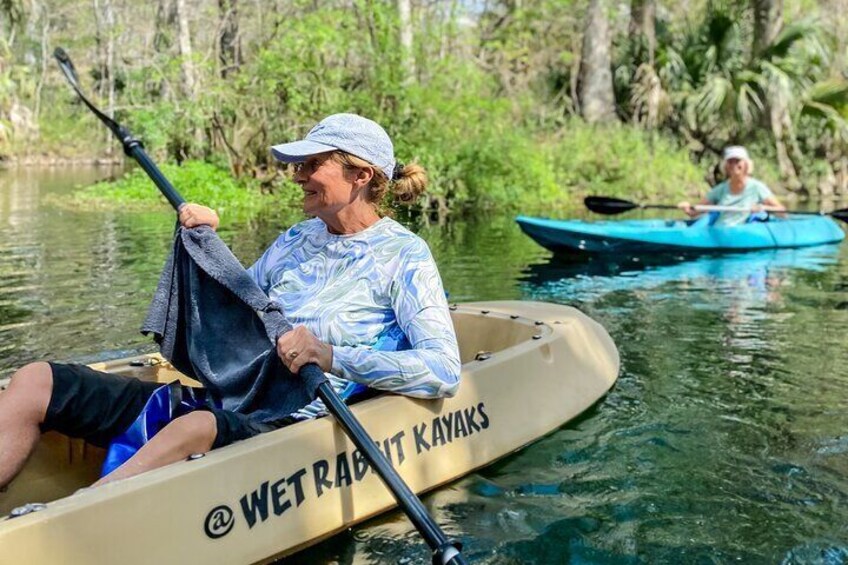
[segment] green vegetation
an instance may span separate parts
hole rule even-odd
[[[558,184],[572,188],[573,192],[581,196],[589,193],[628,197],[648,197],[661,196],[670,198],[703,192],[708,188],[704,172],[690,161],[686,150],[679,148],[669,137],[653,136],[639,129],[618,124],[587,126],[576,118],[564,131],[556,146],[555,164]]]
[[[451,0],[278,0],[249,4],[239,0],[169,0],[123,5],[103,0],[93,7],[63,0],[48,12],[40,3],[0,2],[0,157],[46,153],[71,158],[120,152],[103,128],[74,99],[50,59],[48,44],[66,46],[97,103],[139,136],[157,161],[182,165],[167,170],[191,199],[250,213],[268,199],[284,206],[296,193],[284,189],[289,172],[271,161],[268,146],[303,135],[316,121],[333,112],[358,112],[386,125],[402,161],[418,160],[431,172],[432,188],[422,207],[442,210],[475,207],[545,208],[570,205],[587,193],[672,199],[704,192],[723,145],[744,142],[754,151],[758,175],[773,186],[802,195],[848,195],[848,105],[843,17],[831,4],[795,0],[698,0],[686,3],[631,0],[629,13],[607,0],[493,0],[482,4]],[[137,172],[113,188],[103,184],[78,196],[81,203],[103,198],[125,206],[136,205],[151,189]]]
[[[204,203],[231,219],[245,218],[268,206],[291,206],[296,202],[300,192],[294,184],[284,187],[289,189],[263,195],[258,182],[253,179],[234,180],[227,170],[208,163],[197,161],[188,161],[181,166],[166,164],[161,167],[162,171],[187,201]],[[119,208],[125,210],[147,211],[160,206],[164,209],[168,208],[168,203],[155,188],[144,171],[139,168],[134,168],[115,181],[98,183],[76,192],[72,200],[62,204],[86,208]]]

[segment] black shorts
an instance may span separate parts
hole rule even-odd
[[[117,436],[126,431],[139,415],[152,394],[163,383],[143,381],[134,378],[97,371],[83,365],[50,363],[53,376],[52,394],[41,430],[45,432],[55,430],[71,437],[82,438],[94,445],[105,448]],[[211,412],[216,420],[217,433],[213,445],[213,449],[281,427],[291,421],[285,420],[271,424],[254,421],[244,414],[216,408],[202,408]]]

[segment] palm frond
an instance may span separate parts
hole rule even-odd
[[[792,97],[793,88],[797,83],[798,77],[793,77],[786,73],[782,68],[767,61],[760,61],[760,71],[762,76],[765,81],[765,88],[772,92],[779,94],[788,98]]]
[[[770,59],[786,57],[794,46],[800,42],[805,42],[818,41],[820,33],[818,27],[810,21],[798,21],[785,26],[760,56],[764,59]]]
[[[710,14],[705,24],[706,43],[713,45],[725,45],[733,40],[733,36],[737,33],[738,27],[735,19],[723,11],[716,10]]]
[[[752,125],[755,121],[764,110],[764,104],[757,90],[748,84],[742,84],[736,96],[736,112],[741,122],[747,125]]]
[[[716,75],[710,78],[703,86],[698,93],[696,105],[698,118],[702,121],[721,115],[723,110],[733,96],[733,90],[731,82],[724,77]]]
[[[658,70],[658,74],[664,84],[673,89],[679,88],[686,84],[691,84],[691,75],[679,50],[670,47],[658,52],[656,67]]]
[[[827,104],[809,100],[803,103],[801,111],[802,115],[826,120],[835,119],[841,117],[838,111],[833,107]]]
[[[742,85],[747,85],[765,90],[768,86],[769,81],[767,77],[760,73],[747,69],[743,69],[735,74],[733,78],[735,83]]]
[[[825,105],[833,109],[845,118],[848,118],[848,81],[842,80],[830,80],[817,83],[810,88],[807,93],[805,104]]]

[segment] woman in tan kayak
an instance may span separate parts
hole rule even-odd
[[[274,146],[271,151],[278,160],[295,165],[294,180],[304,192],[304,212],[313,217],[284,231],[248,272],[259,287],[280,306],[294,329],[278,337],[277,352],[284,365],[295,374],[306,363],[318,364],[343,399],[366,387],[422,398],[435,398],[455,395],[459,382],[460,366],[458,346],[439,273],[426,242],[393,220],[378,213],[387,192],[404,202],[413,201],[427,185],[424,170],[418,165],[403,166],[395,160],[393,145],[383,128],[371,120],[351,114],[335,114],[316,125],[303,140]],[[54,430],[105,447],[135,421],[158,384],[92,370],[82,365],[41,362],[27,365],[15,373],[7,390],[0,395],[0,487],[7,485],[22,468],[43,431]],[[317,417],[326,412],[318,400],[293,413],[264,415],[222,408],[206,408],[175,418],[120,467],[101,479],[100,483],[121,479],[277,428],[292,421]],[[180,210],[180,222],[186,227],[219,225],[216,212],[203,206],[188,203]]]

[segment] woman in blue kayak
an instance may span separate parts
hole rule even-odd
[[[306,363],[318,364],[343,399],[367,387],[422,398],[453,396],[459,386],[460,363],[458,346],[441,279],[426,242],[379,211],[388,193],[401,202],[413,202],[426,187],[427,178],[422,166],[397,164],[391,139],[377,123],[354,114],[336,114],[321,121],[301,140],[272,147],[273,156],[294,166],[294,181],[302,188],[304,212],[313,217],[283,232],[248,271],[258,286],[280,305],[294,329],[280,336],[275,347],[284,365],[295,374]],[[55,430],[105,447],[135,421],[158,384],[96,371],[84,366],[42,362],[27,365],[14,374],[7,390],[0,395],[0,487],[7,485],[20,470],[44,431]],[[326,413],[320,399],[279,421],[259,421],[244,414],[213,408],[194,411],[170,422],[125,463],[101,479],[100,483],[121,479],[300,420]],[[218,216],[211,208],[189,203],[180,209],[180,222],[184,227],[218,226]]]
[[[723,166],[726,179],[713,187],[699,204],[735,207],[747,210],[738,212],[722,212],[714,223],[725,226],[741,224],[758,218],[765,212],[775,212],[782,216],[785,208],[764,183],[750,176],[753,171],[753,163],[746,149],[741,146],[730,146],[723,151]],[[690,217],[695,218],[703,214],[686,201],[677,205]]]

